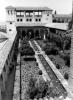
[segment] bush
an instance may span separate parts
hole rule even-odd
[[[56,66],[57,69],[60,69],[60,65],[58,63]]]
[[[39,71],[39,75],[42,75],[42,71],[40,69]]]
[[[36,61],[36,66],[38,66],[38,63]]]
[[[51,44],[45,44],[47,45],[43,48],[46,54],[48,55],[53,54],[53,55],[57,55],[59,50],[55,45]]]
[[[50,87],[47,85],[50,84],[44,81],[45,80],[40,80],[38,81],[35,79],[31,77],[31,80],[30,78],[29,83],[27,93],[28,94],[30,99],[32,99],[37,98],[37,99],[45,97],[47,94],[49,88],[49,93],[50,91]]]
[[[25,57],[24,60],[27,61],[36,61],[36,58],[32,57]]]
[[[34,51],[31,47],[27,46],[24,46],[19,49],[19,50],[21,54],[21,56],[27,55],[28,57],[29,55],[32,56],[36,53]]]
[[[68,80],[69,76],[68,73],[65,73],[64,76],[64,78]]]

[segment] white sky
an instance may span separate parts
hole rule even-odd
[[[23,7],[28,6],[28,7],[31,6],[29,7],[33,6],[31,7],[37,6],[41,6],[39,7],[44,6],[45,6],[50,8],[54,10],[55,11],[56,10],[58,14],[68,14],[72,13],[72,0],[0,0],[0,22],[3,21],[7,20],[6,19],[5,7],[10,6],[25,6]]]

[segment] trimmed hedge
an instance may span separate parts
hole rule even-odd
[[[68,73],[65,73],[64,76],[64,78],[68,80],[69,76]]]
[[[31,56],[35,55],[35,53],[33,49],[31,48],[29,43],[24,41],[23,41],[21,46],[19,50],[21,54],[21,56],[25,56],[23,55],[28,56],[30,55]]]

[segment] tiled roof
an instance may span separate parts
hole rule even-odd
[[[53,10],[47,7],[15,7],[9,6],[5,8],[8,9],[13,9],[14,8],[16,10],[43,10],[41,11],[48,10],[46,11],[51,10],[51,11]]]

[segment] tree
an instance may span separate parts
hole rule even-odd
[[[54,14],[57,14],[57,11],[55,10]]]

